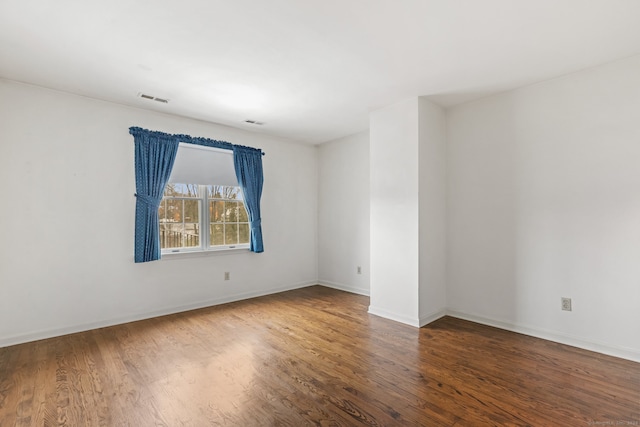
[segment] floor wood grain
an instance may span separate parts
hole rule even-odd
[[[318,286],[310,288],[0,349],[0,426],[315,426],[557,426],[640,425],[640,364],[464,321],[447,316],[419,330],[367,314],[368,298]]]

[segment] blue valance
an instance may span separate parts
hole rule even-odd
[[[266,154],[259,149],[251,147],[247,147],[239,145],[235,145],[229,142],[201,137],[193,137],[188,135],[178,134],[169,134],[162,132],[149,130],[138,127],[130,127],[128,132],[136,138],[138,136],[148,138],[150,137],[155,139],[164,140],[172,140],[179,143],[180,142],[187,143],[221,149],[232,150],[236,147],[241,147],[258,152],[260,152],[262,155]]]

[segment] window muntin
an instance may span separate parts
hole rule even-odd
[[[161,250],[165,253],[186,252],[229,249],[248,247],[249,241],[249,223],[241,192],[239,187],[215,185],[204,185],[169,183],[166,188],[159,210]],[[210,230],[204,234],[202,230]]]

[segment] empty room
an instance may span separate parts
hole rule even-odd
[[[0,210],[0,426],[640,426],[640,0],[536,0],[158,1],[2,0],[0,4],[0,192],[7,197]]]

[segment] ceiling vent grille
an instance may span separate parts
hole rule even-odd
[[[149,100],[151,100],[166,104],[169,102],[169,101],[170,100],[152,96],[147,94],[139,93],[138,92],[138,97]]]

